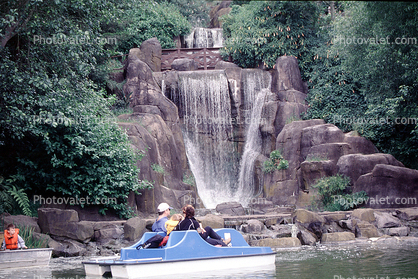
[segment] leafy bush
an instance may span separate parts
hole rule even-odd
[[[309,69],[314,57],[312,50],[317,40],[316,34],[318,30],[318,25],[317,27],[319,12],[318,6],[313,2],[275,1],[250,1],[240,5],[232,5],[232,11],[227,15],[222,18],[225,41],[221,54],[225,57],[231,56],[234,62],[243,67],[257,67],[261,64],[268,68],[273,68],[278,57],[284,55],[293,56],[297,57],[303,75]]]
[[[367,195],[364,191],[353,193],[345,193],[346,189],[350,183],[350,179],[344,175],[336,174],[338,175],[322,178],[317,180],[315,184],[310,187],[317,189],[320,200],[316,202],[313,206],[328,211],[336,211],[347,210],[355,208],[361,204],[366,201]]]
[[[280,150],[275,150],[270,153],[270,158],[263,163],[263,170],[265,173],[269,173],[274,171],[277,170],[281,170],[286,169],[290,166],[289,165],[288,161],[284,159],[282,155]]]
[[[180,12],[178,6],[164,1],[160,3],[144,1],[134,1],[128,5],[120,7],[118,14],[106,28],[112,31],[112,35],[118,37],[121,42],[117,47],[117,51],[124,53],[128,53],[131,48],[139,47],[145,40],[155,37],[158,39],[163,49],[176,48],[173,38],[177,36],[189,34],[191,28],[191,24],[187,20]]]

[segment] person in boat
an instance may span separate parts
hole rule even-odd
[[[170,210],[173,208],[166,203],[160,203],[157,209],[159,215],[155,222],[153,223],[152,227],[152,231],[155,232],[163,232],[166,234],[167,234],[166,223],[168,220],[168,216],[170,216]]]
[[[175,228],[178,224],[183,218],[184,217],[180,214],[173,214],[169,220],[165,222],[167,234],[168,236]]]
[[[19,236],[19,229],[14,226],[16,225],[12,224],[9,224],[6,230],[4,230],[4,239],[1,248],[2,250],[6,249],[11,250],[22,249],[27,249],[25,242],[21,236]]]
[[[202,225],[196,220],[194,216],[195,214],[195,210],[193,206],[189,204],[183,207],[184,219],[178,223],[178,224],[175,228],[176,231],[192,230],[196,230],[205,241],[215,246],[220,247],[227,246],[231,242],[231,238],[224,240],[209,226],[202,228]]]

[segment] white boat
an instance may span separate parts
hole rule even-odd
[[[49,265],[51,255],[53,248],[38,248],[34,249],[24,249],[10,250],[0,251],[0,269],[11,268],[33,267],[38,266],[45,266]]]
[[[250,247],[238,231],[231,229],[219,229],[215,231],[221,236],[227,234],[232,238],[231,247],[216,247],[207,243],[195,230],[183,231],[174,231],[171,233],[166,246],[158,248],[138,249],[137,248],[156,233],[145,233],[139,242],[130,247],[121,249],[121,253],[120,257],[108,258],[110,257],[92,259],[83,263],[85,270],[87,276],[102,276],[105,272],[110,272],[113,278],[147,278],[157,276],[168,276],[174,274],[203,274],[214,271],[224,271],[250,268],[275,269],[275,254],[270,247]]]

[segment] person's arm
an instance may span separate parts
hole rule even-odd
[[[18,248],[25,248],[25,249],[27,248],[25,244],[25,242],[21,236],[19,234],[18,237]]]

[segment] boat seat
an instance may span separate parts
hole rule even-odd
[[[181,241],[184,238],[185,234],[186,231],[172,231],[169,236],[166,246],[167,247],[171,247],[175,245]]]
[[[220,236],[225,239],[225,233],[229,233],[231,238],[231,243],[232,247],[237,246],[241,246],[241,247],[245,246],[249,246],[249,245],[245,240],[241,233],[236,230],[228,228],[223,228],[219,229],[214,229],[215,232]]]

